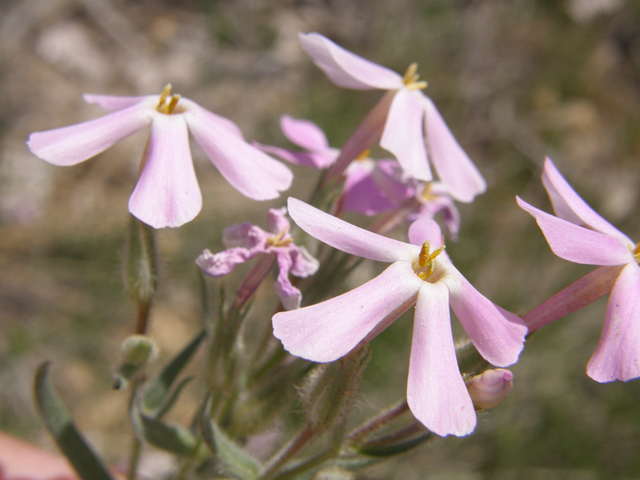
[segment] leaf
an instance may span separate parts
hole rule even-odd
[[[246,452],[234,442],[230,439],[224,433],[213,421],[208,418],[208,415],[204,415],[201,423],[203,437],[206,443],[215,454],[229,473],[239,480],[253,480],[258,478],[259,472],[263,469],[261,463]]]
[[[200,448],[201,444],[199,440],[188,430],[182,427],[175,425],[170,425],[143,414],[139,412],[140,425],[144,439],[150,444],[161,449],[180,455],[192,458],[199,458],[202,452]]]
[[[432,432],[427,431],[418,436],[393,443],[385,443],[374,441],[360,445],[356,450],[358,453],[372,457],[388,457],[398,455],[406,452],[418,446],[428,440],[432,439]]]
[[[143,394],[142,401],[145,410],[152,411],[159,409],[162,405],[170,390],[173,383],[189,361],[205,337],[205,331],[201,330],[194,338],[164,369],[159,376],[150,383]]]
[[[54,439],[61,451],[67,458],[79,476],[83,480],[113,480],[111,476],[77,429],[68,411],[51,383],[48,372],[50,362],[45,362],[39,366],[36,372],[34,386],[34,392],[37,408],[47,429]]]
[[[170,394],[159,410],[156,412],[155,418],[159,419],[163,417],[173,406],[177,400],[184,387],[194,379],[192,375],[181,380],[175,388]]]

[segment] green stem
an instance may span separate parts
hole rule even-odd
[[[398,403],[367,422],[353,431],[348,436],[348,441],[353,442],[365,436],[379,428],[387,424],[396,418],[409,411],[409,409],[406,399]]]
[[[300,451],[315,435],[315,433],[311,425],[307,424],[304,428],[297,433],[295,437],[274,456],[265,467],[259,478],[262,480],[272,480],[277,477],[275,475],[282,465],[283,465]]]

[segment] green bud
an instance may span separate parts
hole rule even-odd
[[[324,468],[319,471],[314,475],[313,480],[355,480],[357,476],[353,473],[338,466],[332,466],[330,467]]]
[[[114,376],[113,389],[121,389],[125,388],[134,376],[148,363],[156,359],[158,354],[158,348],[154,340],[144,335],[140,335],[136,334],[128,337],[121,343],[122,362],[117,372]]]
[[[123,280],[126,290],[139,305],[149,305],[156,291],[157,283],[158,263],[154,229],[132,216],[129,221],[123,261]]]

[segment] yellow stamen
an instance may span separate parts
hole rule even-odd
[[[286,246],[292,243],[294,239],[290,238],[282,240],[285,234],[285,230],[281,230],[277,235],[268,237],[266,244],[269,246],[279,247]]]
[[[371,150],[367,148],[357,156],[355,160],[363,160],[369,157],[370,151]]]
[[[438,195],[432,193],[432,184],[430,183],[426,183],[424,188],[419,198],[425,202],[426,202],[434,200],[439,197],[438,196]]]
[[[412,63],[408,68],[403,78],[403,82],[407,89],[412,90],[418,90],[425,89],[428,85],[426,81],[418,81],[419,77],[417,73],[417,63]]]
[[[169,82],[163,89],[160,96],[156,109],[158,112],[169,115],[173,113],[178,102],[181,97],[179,94],[171,95],[172,86]]]
[[[636,263],[640,263],[640,243],[638,243],[635,248],[634,252],[633,252]]]
[[[427,239],[424,243],[419,254],[418,261],[418,266],[420,271],[416,272],[420,279],[425,280],[430,277],[433,273],[435,268],[435,260],[439,255],[445,248],[444,245],[435,250],[433,253],[430,253],[430,243]]]

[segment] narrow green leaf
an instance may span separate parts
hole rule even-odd
[[[177,354],[174,358],[164,369],[159,376],[150,383],[145,390],[142,399],[142,403],[146,411],[153,411],[159,409],[165,401],[173,383],[192,357],[205,337],[205,331],[201,330],[194,338],[182,351]]]
[[[180,394],[186,385],[191,382],[194,378],[192,375],[181,380],[178,384],[168,396],[163,404],[157,412],[154,418],[160,419],[171,409],[177,400]]]
[[[195,458],[199,456],[200,441],[188,430],[182,427],[175,425],[170,425],[143,414],[139,412],[140,424],[144,438],[148,443],[161,449],[180,455],[192,458]]]
[[[229,474],[240,480],[253,480],[257,478],[259,473],[262,469],[261,463],[246,452],[229,438],[226,435],[214,422],[208,418],[208,415],[204,415],[202,421],[202,433],[205,442],[221,462]]]
[[[54,439],[61,451],[67,458],[79,476],[83,480],[113,480],[101,462],[76,428],[70,415],[51,382],[48,374],[49,362],[45,362],[39,366],[36,372],[34,386],[34,392],[37,408],[47,429]]]
[[[381,442],[373,441],[363,444],[357,448],[358,453],[373,457],[388,457],[398,455],[407,452],[412,449],[431,439],[432,439],[432,432],[426,431],[420,435],[411,438],[388,444]]]

